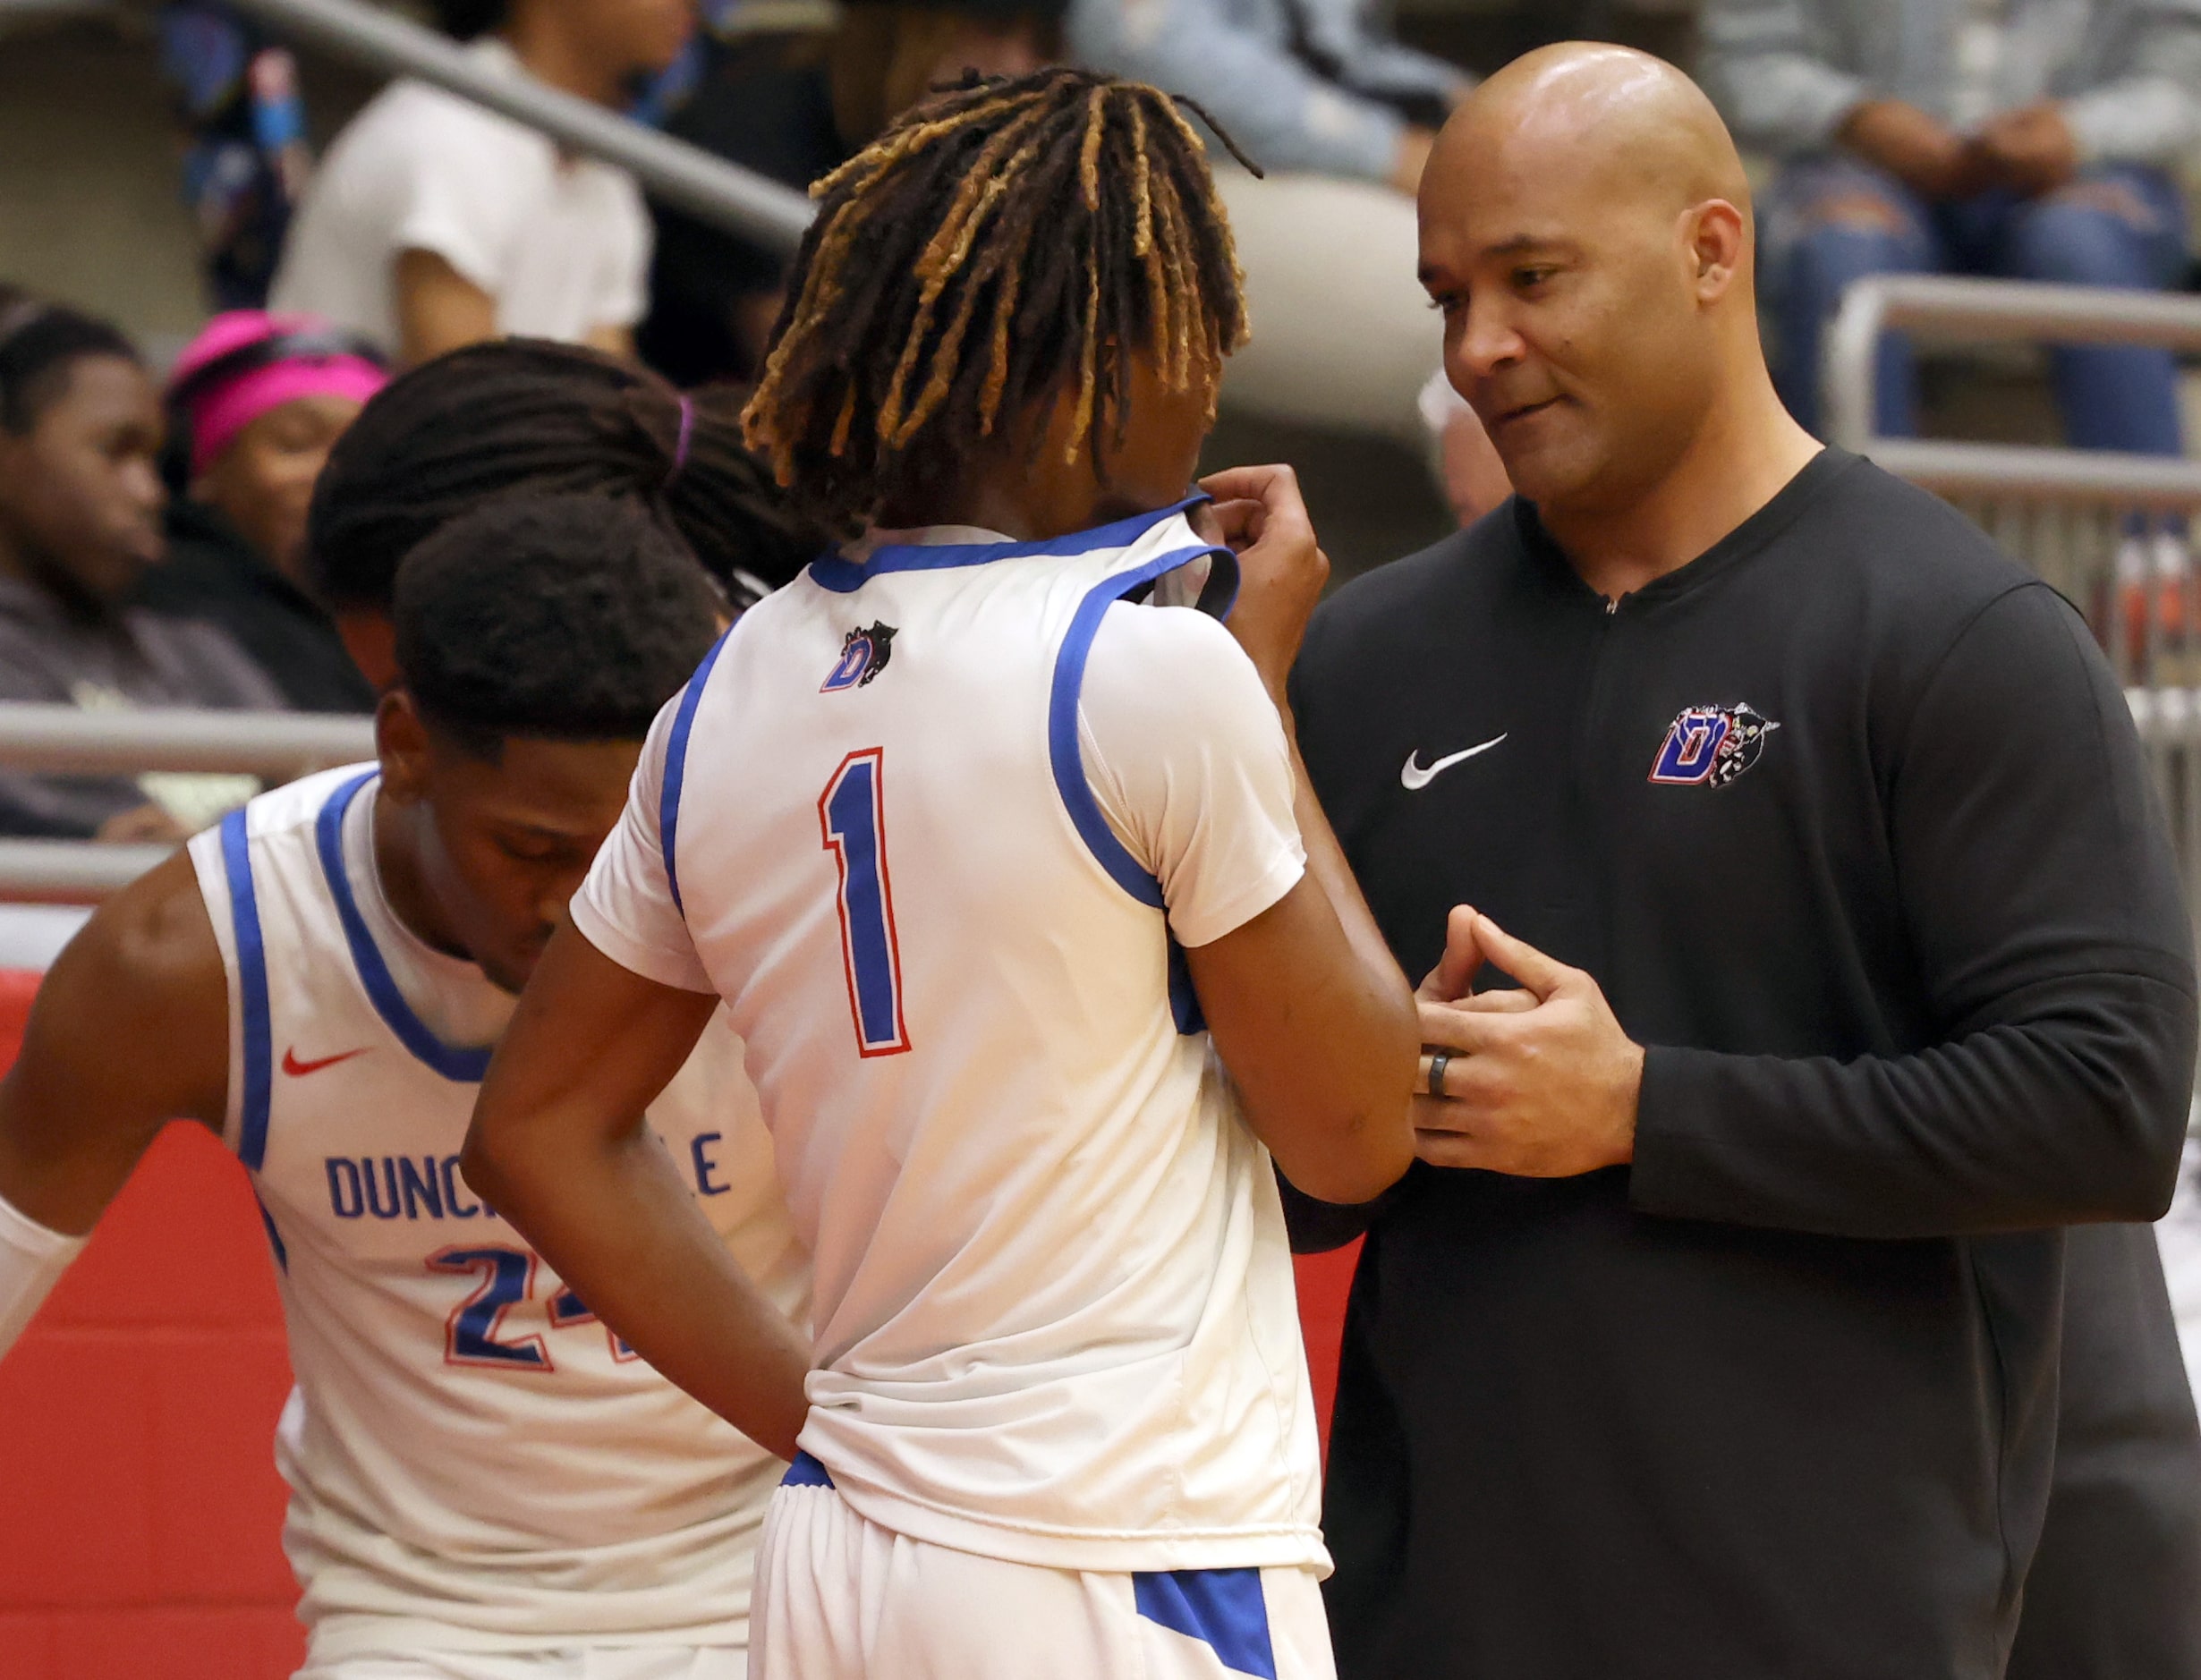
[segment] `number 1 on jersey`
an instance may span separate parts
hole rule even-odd
[[[848,754],[827,784],[819,802],[823,845],[835,855],[839,875],[838,907],[845,964],[860,1053],[864,1057],[901,1053],[911,1048],[903,1014],[901,974],[885,845],[883,803],[883,748],[870,748]]]

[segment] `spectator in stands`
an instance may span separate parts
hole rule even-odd
[[[305,588],[302,567],[308,511],[314,486],[335,442],[387,378],[378,356],[314,318],[238,310],[218,316],[181,355],[167,387],[172,457],[183,457],[184,493],[168,507],[168,558],[146,576],[140,602],[163,616],[208,619],[223,626],[262,667],[297,709],[325,712],[372,711],[377,693],[347,656],[328,615]]]
[[[1439,333],[1414,276],[1416,243],[1414,196],[1437,128],[1471,83],[1457,67],[1400,45],[1380,30],[1372,0],[1070,0],[1067,45],[1076,61],[1153,83],[1196,100],[1265,171],[1265,179],[1227,165],[1216,170],[1245,275],[1253,338],[1233,360],[1221,394],[1224,406],[1278,419],[1376,431],[1425,447],[1416,398],[1440,361]]]
[[[693,93],[667,124],[671,134],[791,186],[804,188],[856,153],[933,86],[973,69],[988,74],[1020,75],[1039,69],[1058,56],[1064,0],[958,0],[942,7],[853,0],[829,30],[740,31],[738,8],[730,15],[736,32],[706,34],[703,66]],[[680,385],[716,379],[754,380],[779,308],[789,253],[753,244],[653,200],[658,242],[650,284],[650,312],[639,337],[645,359]]]
[[[165,0],[156,13],[164,75],[176,98],[182,131],[183,197],[200,236],[207,286],[220,310],[259,307],[265,301],[285,232],[311,171],[305,113],[293,53],[223,0]]]
[[[2155,288],[2171,285],[2185,267],[2184,212],[2169,168],[2201,132],[2201,7],[2131,0],[1710,0],[1704,16],[1704,81],[1741,143],[1773,153],[1780,169],[1763,204],[1763,284],[1778,341],[1780,389],[1806,428],[1822,432],[1819,347],[1823,325],[1851,280],[1877,272],[1964,272],[2092,285]],[[2070,443],[2080,446],[2175,455],[2182,448],[2172,356],[2145,347],[2072,346],[2052,352],[2054,386]],[[1908,346],[1891,335],[1879,350],[1876,428],[1899,437],[1916,431],[1916,381]]]
[[[0,319],[0,701],[36,701],[102,709],[139,706],[277,708],[282,696],[229,636],[213,625],[166,621],[123,604],[162,553],[161,513],[166,497],[157,463],[164,432],[159,398],[133,347],[116,328],[65,309],[19,304]],[[258,790],[254,778],[204,776],[75,776],[0,772],[0,834],[177,842]]]
[[[624,170],[567,153],[540,132],[424,83],[402,81],[384,91],[340,134],[319,165],[292,228],[269,299],[272,309],[315,313],[368,338],[406,364],[485,338],[513,333],[585,344],[625,355],[643,308],[651,236],[638,188]],[[443,20],[483,67],[618,109],[629,100],[638,77],[673,62],[693,23],[689,0],[443,0]]]
[[[680,535],[735,611],[793,577],[823,548],[823,539],[791,510],[769,471],[742,444],[738,416],[743,396],[732,389],[685,397],[648,371],[587,349],[526,339],[472,345],[404,373],[375,396],[336,445],[317,485],[309,521],[305,568],[316,595],[328,605],[348,652],[378,689],[396,680],[390,607],[397,563],[426,537],[482,502],[521,491],[584,492],[640,502]]]

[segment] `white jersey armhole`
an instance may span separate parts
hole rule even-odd
[[[188,849],[221,957],[226,990],[227,1062],[226,1092],[221,1134],[225,1147],[236,1154],[240,1149],[245,1085],[243,1002],[240,982],[234,912],[223,851],[222,827],[218,824],[193,837]]]
[[[1151,881],[1177,939],[1196,947],[1228,933],[1284,896],[1304,872],[1304,850],[1292,810],[1293,778],[1280,720],[1251,665],[1218,620],[1186,609],[1116,603],[1096,627],[1077,699],[1077,739],[1083,779],[1099,814],[1133,865]]]

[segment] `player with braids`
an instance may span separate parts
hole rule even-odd
[[[1245,468],[1193,483],[1225,355],[1246,333],[1230,238],[1198,140],[1167,95],[1102,76],[1061,70],[951,89],[830,178],[746,428],[803,508],[846,539],[736,624],[652,730],[622,818],[543,956],[480,1092],[463,1162],[467,1178],[635,1351],[720,1414],[763,1437],[799,1415],[798,1452],[760,1540],[751,1680],[1333,1678],[1321,1593],[1320,1462],[1276,1173],[1326,1202],[1372,1201],[1409,1166],[1418,1031],[1412,997],[1295,762],[1286,680],[1326,568],[1288,468]],[[706,1266],[703,1216],[635,1124],[722,1002],[744,1043],[790,1212],[814,1261],[813,1369],[776,1404],[755,1393],[742,1293]]]
[[[1034,448],[1043,434],[1025,424],[1072,378],[1076,390],[1056,448],[1073,465],[1091,443],[1122,446],[1142,369],[1169,393],[1196,393],[1209,419],[1224,359],[1248,335],[1239,272],[1200,140],[1172,98],[1147,86],[1058,67],[1016,81],[974,81],[924,106],[813,188],[820,210],[790,272],[789,296],[761,383],[744,417],[748,439],[808,511],[829,525],[851,530],[882,513],[894,524],[926,522],[917,504],[1001,438]]]
[[[635,502],[661,517],[740,607],[790,578],[818,551],[819,539],[740,439],[738,393],[729,387],[684,395],[655,375],[595,351],[547,341],[510,338],[470,346],[422,363],[376,394],[334,449],[315,489],[305,556],[314,589],[329,606],[354,659],[379,687],[395,675],[387,619],[397,563],[419,542],[481,502],[520,491],[595,493]]]

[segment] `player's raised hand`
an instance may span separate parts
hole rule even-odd
[[[1329,562],[1319,543],[1291,467],[1281,463],[1225,470],[1202,479],[1200,487],[1213,498],[1223,540],[1238,558],[1240,590],[1227,623],[1281,705],[1287,678],[1329,572]]]
[[[1429,1164],[1538,1177],[1571,1176],[1631,1160],[1644,1052],[1626,1036],[1594,980],[1506,933],[1488,918],[1463,909],[1454,911],[1446,955],[1417,998],[1425,1048],[1415,1113],[1417,1155]],[[1446,1001],[1433,995],[1456,976],[1462,986],[1473,969],[1459,969],[1470,953],[1463,946],[1521,983],[1519,990],[1492,990]]]

